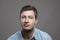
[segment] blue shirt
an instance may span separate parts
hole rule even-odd
[[[47,33],[40,30],[36,28],[34,30],[34,35],[32,36],[34,36],[36,40],[52,40],[52,39]],[[24,38],[22,36],[21,31],[19,31],[17,32],[8,38],[8,40],[24,40]]]

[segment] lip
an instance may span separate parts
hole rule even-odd
[[[30,25],[28,24],[24,24],[25,27],[28,27]]]

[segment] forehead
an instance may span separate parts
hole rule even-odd
[[[24,11],[21,13],[21,17],[23,15],[30,16],[28,15],[34,16],[35,15],[33,10],[27,10],[29,11]]]

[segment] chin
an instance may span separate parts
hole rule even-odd
[[[28,31],[32,30],[34,28],[23,28],[23,30]]]
[[[30,30],[32,29],[26,28],[23,29],[26,30]]]
[[[33,30],[31,29],[24,29],[25,32],[31,32]]]

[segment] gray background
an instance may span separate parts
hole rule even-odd
[[[30,4],[35,6],[37,9],[39,14],[38,17],[39,21],[37,25],[38,27],[39,28],[44,31],[51,35],[52,39],[55,40],[60,40],[60,30],[59,32],[60,28],[60,0],[0,0],[0,40],[5,40],[11,35],[17,31],[21,28],[19,22],[19,13],[22,7],[22,6]]]

